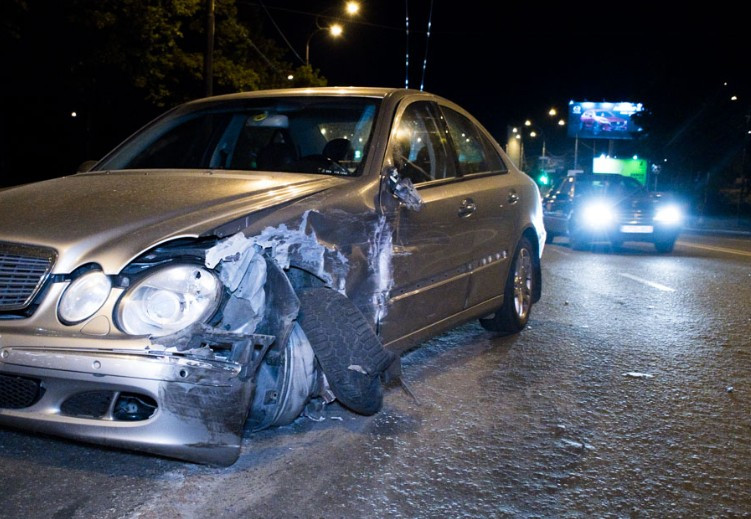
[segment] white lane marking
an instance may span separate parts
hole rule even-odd
[[[677,244],[678,245],[686,247],[707,250],[716,252],[720,252],[751,257],[751,252],[735,249],[731,249],[722,247],[703,245],[694,244],[683,241],[678,241]]]
[[[662,291],[669,292],[676,292],[673,288],[654,282],[626,273],[619,273],[619,275],[657,289]]]

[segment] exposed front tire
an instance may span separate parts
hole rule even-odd
[[[516,333],[522,330],[528,322],[531,309],[534,290],[535,277],[534,268],[534,251],[531,244],[527,238],[522,237],[515,252],[504,290],[504,299],[502,307],[490,318],[480,319],[480,323],[486,330],[506,334]]]
[[[342,404],[353,411],[365,415],[372,415],[379,411],[382,405],[383,393],[380,376],[396,358],[395,354],[384,349],[375,333],[361,312],[348,298],[332,289],[319,287],[302,290],[298,295],[301,305],[298,321],[304,330],[330,386],[333,393]]]

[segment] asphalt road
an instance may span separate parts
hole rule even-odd
[[[633,245],[615,253],[604,247],[582,252],[572,251],[563,239],[545,249],[543,300],[535,307],[529,328],[515,337],[494,337],[473,322],[428,342],[404,357],[404,372],[417,401],[397,387],[388,388],[383,411],[374,417],[355,416],[336,405],[328,406],[323,423],[302,419],[287,427],[246,435],[243,454],[233,467],[218,469],[0,429],[0,517],[48,518],[333,517],[751,517],[751,239],[744,237],[712,237],[684,233],[671,255],[656,254],[650,245]]]

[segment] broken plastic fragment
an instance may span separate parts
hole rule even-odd
[[[561,446],[571,448],[581,451],[595,449],[592,446],[587,444],[583,441],[579,442],[564,438],[560,440]]]
[[[407,209],[415,211],[420,211],[423,205],[423,201],[419,193],[409,178],[402,178],[396,184],[394,193],[396,197]]]
[[[645,379],[654,378],[654,375],[648,373],[634,372],[628,372],[623,374],[623,376],[631,378],[643,378]]]

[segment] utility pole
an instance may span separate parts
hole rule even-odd
[[[215,0],[207,0],[206,35],[207,37],[204,58],[204,76],[205,94],[207,97],[213,95],[213,58],[214,50],[215,28]]]

